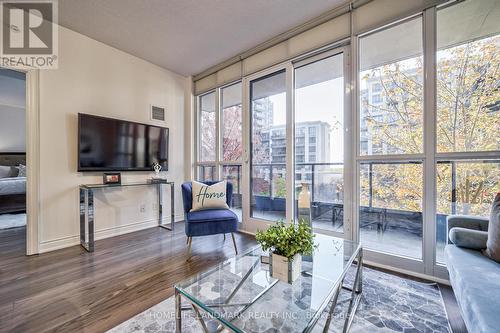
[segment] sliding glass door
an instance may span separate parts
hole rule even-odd
[[[281,220],[298,223],[298,196],[300,192],[309,192],[309,196],[312,225],[315,231],[344,236],[346,217],[350,217],[350,208],[344,207],[344,199],[352,193],[344,175],[346,143],[345,137],[352,134],[346,130],[350,120],[346,121],[347,107],[345,101],[347,92],[345,78],[347,71],[347,48],[340,48],[288,63],[249,77],[245,82],[248,101],[244,126],[248,130],[244,136],[248,139],[248,153],[243,183],[248,185],[248,219],[242,219],[246,230],[253,231],[264,228],[271,223]]]
[[[251,154],[250,161],[250,217],[273,222],[286,219],[286,201],[292,199],[287,197],[287,188],[286,184],[287,174],[287,125],[286,72],[284,69],[252,80],[249,85],[250,97],[250,150]]]
[[[309,193],[311,205],[311,213],[312,225],[315,231],[341,235],[344,231],[344,218],[346,211],[344,205],[346,185],[344,175],[344,154],[346,150],[344,146],[346,131],[345,115],[346,111],[344,100],[346,92],[344,78],[346,69],[345,62],[346,52],[342,50],[337,50],[294,64],[294,92],[295,158],[294,165],[295,169],[294,188],[297,196],[301,193]],[[296,217],[299,210],[297,206],[295,212]]]

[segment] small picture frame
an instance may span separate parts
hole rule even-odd
[[[121,174],[119,173],[104,173],[103,176],[103,183],[106,184],[121,184]]]

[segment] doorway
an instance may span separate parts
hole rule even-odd
[[[4,237],[14,237],[26,242],[27,211],[27,172],[26,125],[27,121],[26,84],[26,73],[8,69],[0,68],[0,243]]]
[[[301,191],[308,191],[311,204],[311,223],[315,232],[351,239],[352,235],[351,207],[343,204],[352,196],[352,162],[349,156],[351,140],[351,115],[349,111],[349,47],[341,47],[293,61],[289,61],[244,78],[244,115],[243,119],[245,156],[243,172],[244,196],[243,223],[244,229],[251,232],[263,229],[278,220],[298,222],[298,196]]]

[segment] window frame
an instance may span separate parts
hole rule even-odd
[[[200,171],[200,167],[215,167],[215,180],[220,180],[223,175],[223,166],[243,165],[245,150],[243,147],[242,155],[238,161],[227,161],[223,160],[222,144],[223,132],[222,134],[223,127],[221,123],[223,119],[222,112],[222,90],[227,87],[240,84],[243,91],[243,88],[242,80],[236,80],[216,88],[203,92],[196,96],[195,100],[196,118],[195,116],[196,150],[194,168],[194,175],[195,179],[200,179],[201,175]],[[200,161],[201,153],[201,140],[202,138],[200,132],[201,104],[201,98],[211,93],[215,94],[214,102],[215,112],[215,125],[216,134],[215,161]],[[242,90],[242,107],[243,105],[243,92]],[[243,108],[242,110],[242,121],[243,119]],[[242,141],[243,139],[243,132],[242,134]]]

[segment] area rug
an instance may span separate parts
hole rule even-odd
[[[25,226],[26,224],[26,215],[25,213],[22,213],[18,214],[0,214],[0,229],[6,229]]]
[[[448,322],[440,292],[437,284],[428,284],[406,279],[369,268],[364,268],[363,275],[363,291],[362,298],[351,327],[350,332],[362,333],[395,332],[413,333],[424,332],[448,332]],[[109,332],[116,333],[142,332],[146,333],[161,332],[175,332],[175,325],[174,298],[171,297],[110,330]],[[330,327],[329,332],[342,332],[343,316],[348,304],[346,300],[350,296],[348,292],[343,290],[340,295],[338,304]],[[182,332],[192,333],[204,331],[192,311],[184,311]],[[291,323],[278,324],[279,329],[275,329],[276,323],[275,318],[267,324],[264,319],[258,326],[247,330],[251,332],[288,332],[285,326]],[[316,325],[314,332],[321,332],[326,318],[326,311]],[[209,321],[207,326],[214,328],[214,323]]]

